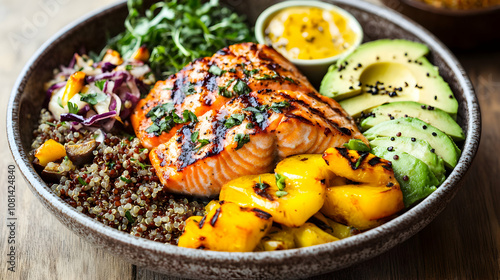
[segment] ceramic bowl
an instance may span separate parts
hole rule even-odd
[[[348,24],[357,36],[355,42],[345,51],[335,56],[319,59],[296,59],[290,58],[288,59],[299,68],[303,74],[307,76],[312,83],[318,85],[321,81],[322,77],[326,74],[329,66],[353,52],[361,43],[363,38],[363,30],[355,17],[345,10],[326,2],[318,1],[284,1],[269,7],[259,15],[256,21],[255,28],[255,36],[259,44],[266,44],[265,37],[265,31],[271,19],[278,13],[284,9],[291,7],[315,7],[327,11],[332,10],[343,16],[347,20]]]
[[[33,168],[28,158],[32,136],[44,98],[43,83],[52,77],[52,69],[71,60],[74,51],[84,47],[88,50],[100,50],[104,45],[107,30],[112,36],[123,29],[123,22],[127,13],[126,3],[122,2],[95,12],[66,27],[49,40],[37,51],[24,68],[15,84],[8,104],[7,121],[7,132],[10,148],[18,166],[32,191],[51,213],[75,233],[85,240],[136,265],[173,276],[193,278],[302,278],[338,270],[378,255],[405,241],[433,220],[445,207],[459,189],[461,181],[470,166],[478,147],[480,136],[480,109],[471,84],[460,64],[447,48],[432,35],[403,16],[389,9],[360,1],[339,0],[330,2],[346,10],[357,18],[365,32],[365,40],[384,38],[401,38],[422,42],[431,48],[430,61],[439,67],[441,75],[449,84],[459,102],[458,122],[466,133],[466,139],[461,146],[463,152],[457,165],[446,180],[436,191],[423,201],[391,221],[367,232],[335,242],[305,248],[271,252],[239,253],[204,251],[177,247],[135,237],[106,226],[79,212],[54,194]],[[253,24],[258,15],[268,6],[274,3],[267,0],[244,1],[240,0],[222,1],[238,12],[247,14],[250,24]]]

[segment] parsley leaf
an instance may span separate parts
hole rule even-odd
[[[135,221],[129,210],[128,209],[125,213],[125,216],[130,224],[133,224]]]
[[[82,185],[86,186],[89,184],[85,183],[87,182],[82,179],[84,178],[78,177],[77,177],[78,182]]]
[[[214,64],[212,65],[211,65],[208,71],[211,74],[216,76],[220,76],[228,71],[223,70],[220,68],[215,64]]]
[[[97,80],[99,81],[95,81],[95,83],[96,87],[97,87],[102,91],[104,90],[104,86],[106,82],[106,80]]]
[[[280,102],[273,102],[271,106],[270,105],[270,109],[276,112],[276,113],[280,113],[282,112],[281,109],[286,108],[288,108],[290,105],[290,103],[286,101],[282,101]]]
[[[245,118],[245,115],[243,114],[233,114],[224,122],[225,127],[229,129],[230,128],[241,124]]]
[[[234,86],[233,87],[233,91],[238,95],[242,95],[250,93],[251,91],[250,87],[243,81],[239,79],[238,79]]]
[[[125,177],[121,176],[119,177],[121,181],[128,183],[132,183],[132,180],[129,179]]]
[[[79,109],[77,104],[70,102],[67,103],[67,104],[69,112],[69,113],[76,114],[78,113]]]
[[[242,134],[240,133],[235,135],[234,141],[237,142],[237,147],[234,149],[237,150],[243,147],[246,143],[250,142],[250,138],[249,134]]]
[[[85,94],[81,96],[80,100],[90,104],[93,105],[95,105],[102,101],[106,100],[107,96],[106,94],[100,93],[88,93],[90,94]]]

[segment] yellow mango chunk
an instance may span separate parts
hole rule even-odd
[[[362,152],[354,150],[350,150],[343,148],[328,148],[323,155],[323,158],[326,162],[330,170],[338,176],[343,177],[355,182],[365,183],[369,183],[373,185],[386,185],[392,183],[397,183],[390,162],[367,152]]]
[[[296,248],[295,244],[293,231],[289,228],[285,227],[283,229],[276,227],[272,227],[268,234],[262,238],[259,244],[256,249],[256,251],[272,251],[290,249]]]
[[[271,215],[261,210],[254,208],[246,208],[230,202],[221,202],[218,206],[214,207],[203,217],[197,216],[193,216],[187,219],[184,233],[179,238],[178,246],[183,247],[218,251],[241,252],[252,252],[259,243],[261,239],[271,228],[273,220]]]
[[[38,158],[40,165],[45,166],[50,162],[52,162],[62,158],[66,155],[66,151],[63,145],[52,139],[50,139],[46,141],[36,150],[35,155],[35,157]]]
[[[119,65],[123,63],[123,59],[122,59],[120,54],[116,51],[111,49],[108,49],[102,60],[102,61],[107,62],[109,62],[115,65]]]
[[[311,177],[307,180],[290,179],[290,178],[285,179],[285,186],[284,190],[286,194],[280,197],[276,194],[279,190],[276,183],[276,178],[274,174],[264,174],[258,175],[244,176],[231,181],[223,185],[219,196],[219,200],[230,201],[245,207],[255,207],[263,210],[271,214],[275,222],[291,227],[301,226],[303,224],[322,207],[324,202],[325,188],[325,182],[320,178]]]
[[[327,188],[325,202],[321,210],[322,213],[338,222],[349,225],[361,230],[369,229],[379,225],[383,222],[383,219],[392,216],[404,208],[402,193],[398,184],[391,187],[381,186],[372,186],[365,183],[360,185],[352,185],[336,186]]]
[[[324,216],[320,211],[313,216],[310,220],[311,221],[323,230],[339,239],[341,239],[352,236],[352,231],[353,233],[354,228],[337,222]]]
[[[299,248],[302,247],[307,247],[322,244],[339,240],[339,239],[328,233],[324,231],[315,225],[311,223],[306,223],[298,228],[293,228],[292,230],[294,234],[295,245]]]
[[[63,96],[62,94],[61,101],[63,106],[66,106],[69,100],[78,93],[82,90],[84,82],[85,77],[85,73],[80,71],[73,73],[69,78],[64,89]]]
[[[141,47],[135,51],[131,57],[131,59],[138,60],[143,62],[147,62],[149,60],[150,54],[148,50],[145,46],[143,46]]]

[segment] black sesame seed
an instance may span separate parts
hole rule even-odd
[[[406,115],[405,113],[404,117],[408,117],[407,113]]]
[[[399,156],[398,155],[394,155],[393,158],[394,160],[398,160],[399,158]]]
[[[422,127],[424,130],[428,128],[426,127],[428,126],[424,125]]]
[[[354,89],[353,86],[350,86],[349,89],[352,90]]]
[[[408,56],[408,53],[406,51],[405,56]]]
[[[453,99],[453,95],[449,95],[449,98],[452,99]]]
[[[426,105],[421,105],[422,110],[423,109],[426,109]]]
[[[390,139],[391,141],[395,141],[395,137],[391,137]]]
[[[411,140],[412,142],[416,142],[416,138],[412,137]]]
[[[386,149],[389,151],[393,151],[394,150],[393,146],[390,146]]]
[[[392,116],[390,116],[390,120],[394,120],[394,117]]]
[[[409,179],[410,178],[406,175],[404,175],[403,178],[404,181],[408,181]]]
[[[399,137],[403,134],[401,132],[397,132],[396,136]]]
[[[358,86],[362,86],[362,83],[360,82],[359,81]]]
[[[426,73],[426,76],[429,77],[430,77],[430,73]]]
[[[358,66],[360,69],[362,66],[362,64],[359,63]]]
[[[432,111],[432,110],[436,109],[432,106],[428,106],[428,108],[427,109]]]
[[[437,135],[437,133],[436,132],[432,132],[432,135],[436,137]]]
[[[430,151],[433,153],[435,153],[435,149],[433,147]]]
[[[437,96],[434,96],[434,100],[437,100]]]

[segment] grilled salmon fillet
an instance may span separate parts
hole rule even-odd
[[[217,110],[235,96],[263,89],[278,89],[298,91],[315,96],[319,96],[306,77],[301,74],[294,65],[273,49],[265,45],[260,45],[252,43],[244,43],[230,46],[219,51],[211,57],[197,59],[164,81],[158,81],[147,97],[139,101],[131,117],[131,122],[137,136],[145,147],[152,148],[168,141],[183,124],[176,122],[162,130],[153,132],[151,128],[153,121],[147,115],[152,109],[161,104],[170,103],[175,107],[175,113],[180,116],[187,110],[199,116],[210,110]],[[337,108],[341,107],[336,103]],[[331,100],[330,105],[334,104]]]
[[[150,151],[150,159],[163,185],[168,191],[199,196],[213,196],[218,194],[223,184],[240,176],[271,172],[274,168],[276,162],[288,156],[303,153],[322,153],[329,147],[337,147],[353,138],[365,139],[348,118],[329,119],[324,112],[311,107],[317,100],[304,101],[298,98],[304,97],[302,93],[293,91],[268,89],[249,93],[234,98],[217,110],[210,110],[200,117],[197,123],[186,125],[179,129],[171,139]]]
[[[137,136],[145,147],[151,149],[150,160],[166,190],[173,192],[202,196],[215,196],[224,183],[240,176],[264,173],[272,171],[277,161],[291,155],[306,153],[322,153],[329,147],[337,147],[354,138],[367,142],[353,121],[336,101],[318,94],[306,78],[297,68],[271,47],[250,43],[242,43],[222,49],[211,57],[197,59],[166,80],[157,82],[147,97],[139,102],[130,118]]]

